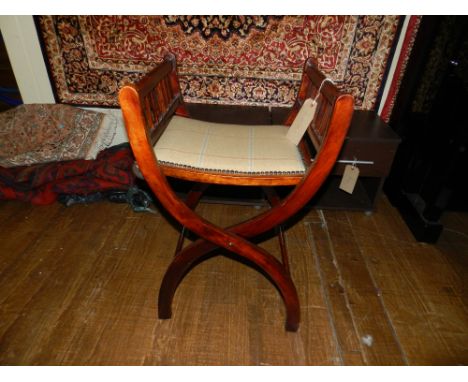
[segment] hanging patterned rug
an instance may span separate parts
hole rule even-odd
[[[290,106],[294,100],[305,60],[308,56],[317,57],[320,69],[336,82],[341,89],[354,95],[357,109],[371,109],[375,108],[397,32],[400,16],[160,16],[37,16],[36,20],[58,102],[73,104],[117,106],[117,90],[124,84],[135,81],[162,59],[167,52],[173,52],[178,60],[182,91],[187,102],[252,105]]]

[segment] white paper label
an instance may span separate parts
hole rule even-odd
[[[286,135],[287,139],[296,145],[298,145],[304,134],[307,129],[315,116],[317,106],[317,102],[310,98],[307,98],[304,102],[298,113],[295,118]]]
[[[350,194],[354,193],[353,192],[359,176],[359,172],[360,172],[358,167],[349,164],[345,166],[345,168],[344,172],[339,188],[342,190]]]

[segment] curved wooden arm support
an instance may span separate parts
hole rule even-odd
[[[160,318],[171,318],[171,304],[177,287],[191,267],[216,248],[223,248],[262,269],[280,293],[286,308],[286,329],[292,331],[298,330],[300,318],[299,302],[295,286],[289,274],[287,262],[282,263],[263,249],[247,240],[277,227],[296,214],[314,195],[327,177],[336,161],[350,123],[353,110],[352,96],[340,94],[333,84],[326,82],[320,92],[318,114],[308,130],[308,135],[318,151],[312,163],[308,163],[306,173],[301,177],[283,177],[279,175],[243,175],[203,173],[179,168],[172,168],[159,164],[153,149],[154,145],[173,114],[188,115],[181,96],[174,57],[168,55],[161,64],[137,84],[122,88],[119,97],[130,143],[143,176],[163,206],[182,225],[199,236],[198,240],[178,252],[164,275],[159,294],[158,309]],[[271,209],[251,219],[227,228],[218,227],[196,214],[192,209],[201,194],[194,194],[194,199],[185,203],[175,194],[166,178],[166,174],[203,183],[271,186],[296,184],[295,189],[283,200],[275,199]],[[305,64],[303,78],[296,102],[284,124],[290,125],[305,99],[316,95],[324,77],[310,58]]]

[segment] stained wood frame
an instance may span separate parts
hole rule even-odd
[[[284,239],[280,230],[280,241],[283,257],[281,261],[248,240],[276,228],[296,214],[314,195],[327,177],[336,161],[350,124],[354,105],[352,96],[340,93],[332,83],[324,81],[325,77],[318,69],[314,60],[309,58],[305,63],[301,83],[296,100],[283,124],[290,126],[306,98],[317,97],[318,102],[317,113],[299,146],[303,156],[306,169],[305,174],[278,174],[256,175],[240,173],[214,172],[171,166],[159,163],[153,148],[173,115],[190,117],[182,96],[178,79],[175,55],[169,54],[164,58],[163,62],[136,84],[125,86],[120,90],[119,99],[130,143],[140,170],[148,184],[166,210],[185,228],[201,237],[182,249],[182,240],[177,245],[176,255],[165,274],[159,292],[158,309],[160,318],[171,318],[171,304],[177,287],[186,273],[216,248],[222,248],[260,268],[281,293],[286,309],[286,330],[297,331],[300,320],[300,311],[297,291],[290,275]],[[227,228],[220,228],[195,213],[194,209],[206,187],[199,184],[218,184],[242,186],[261,186],[265,189],[272,208],[251,219]],[[167,180],[167,176],[195,182],[196,186],[185,201],[176,195]],[[273,192],[273,186],[296,185],[291,193],[282,200]],[[315,147],[314,153],[310,152],[309,147]]]

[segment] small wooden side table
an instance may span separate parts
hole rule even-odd
[[[329,179],[316,196],[311,202],[311,206],[320,208],[362,210],[368,212],[374,211],[375,203],[381,192],[384,181],[390,171],[394,157],[400,141],[398,135],[373,111],[355,111],[349,131],[338,160]],[[346,165],[354,163],[359,168],[360,174],[358,181],[352,194],[347,193],[338,188]]]

